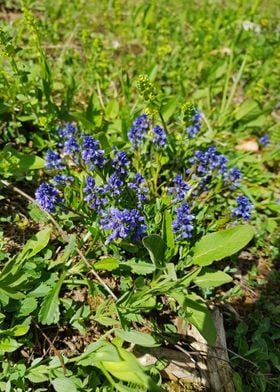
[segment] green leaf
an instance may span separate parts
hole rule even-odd
[[[118,260],[112,257],[107,257],[103,258],[94,264],[94,269],[101,270],[106,270],[110,271],[114,270],[118,268],[119,264]]]
[[[167,246],[167,251],[169,251],[170,255],[171,256],[175,247],[174,232],[173,234],[172,223],[172,217],[169,211],[166,210],[164,214],[163,227],[163,239]]]
[[[102,362],[102,366],[108,371],[116,378],[123,381],[134,383],[138,385],[141,385],[147,388],[148,387],[149,377],[146,375],[137,359],[133,354],[122,348],[118,348],[119,353],[123,361],[114,362],[110,361]]]
[[[26,378],[33,383],[40,383],[45,382],[49,380],[49,371],[48,366],[44,365],[38,365],[40,366],[33,367],[27,370]]]
[[[39,320],[42,324],[47,325],[54,324],[58,322],[59,320],[59,293],[65,277],[66,273],[65,271],[61,276],[55,287],[52,290],[44,299],[41,308],[39,312]]]
[[[117,324],[116,320],[115,318],[111,318],[107,316],[103,316],[101,315],[99,316],[95,316],[94,319],[96,322],[102,325],[107,326],[113,326]]]
[[[151,235],[143,238],[143,243],[144,247],[148,250],[150,257],[153,263],[158,267],[163,267],[164,265],[164,258],[166,247],[166,245],[162,238],[158,235]]]
[[[60,264],[65,264],[72,255],[76,249],[77,244],[76,243],[76,235],[70,234],[69,237],[69,241],[67,245],[65,247],[63,251],[64,252],[59,253],[59,254],[56,260],[51,260],[49,263],[49,270],[55,267]]]
[[[4,148],[0,153],[0,169],[4,176],[7,177],[14,175],[18,178],[20,178],[25,175],[28,171],[33,170],[40,169],[44,167],[45,163],[44,159],[34,155],[30,154],[24,154],[14,149],[11,144],[7,144]]]
[[[204,270],[203,268],[202,272],[203,273],[194,279],[194,283],[198,286],[202,288],[218,287],[226,283],[228,283],[232,281],[232,277],[222,271],[215,271],[208,269]]]
[[[16,340],[9,337],[4,337],[6,338],[0,338],[0,355],[1,355],[6,352],[13,352],[19,348],[22,344],[18,343]]]
[[[176,299],[181,306],[182,312],[182,316],[193,325],[194,325],[209,344],[214,345],[216,341],[216,329],[210,312],[208,308],[202,299],[202,298],[195,294],[194,293],[186,295],[180,293],[176,295],[172,293],[171,295]]]
[[[238,121],[242,119],[243,121],[247,121],[257,117],[262,113],[260,108],[258,104],[255,100],[251,100],[249,99],[245,101],[236,109],[235,114],[235,119]]]
[[[156,341],[151,335],[138,331],[132,331],[116,330],[115,333],[116,336],[127,342],[133,343],[144,347],[155,347],[159,345]]]
[[[106,117],[109,119],[114,119],[118,116],[119,110],[119,102],[116,100],[111,100],[107,105],[105,111]]]
[[[37,254],[47,246],[50,239],[50,237],[52,229],[50,228],[45,228],[39,232],[34,236],[30,239],[27,242],[19,255],[17,259],[17,261],[21,261],[25,259],[29,259]]]
[[[45,222],[49,219],[48,218],[47,214],[38,207],[39,206],[35,204],[31,204],[29,208],[30,208],[29,214],[32,219],[37,222]]]
[[[36,299],[32,297],[28,297],[21,301],[21,303],[19,312],[18,317],[27,316],[31,314],[37,307],[38,304]]]
[[[75,121],[79,121],[80,122],[86,127],[90,129],[94,126],[94,123],[88,120],[86,116],[85,117],[85,113],[81,112],[71,112],[69,115],[69,117]]]
[[[141,262],[142,261],[137,262],[133,261],[127,261],[129,262],[122,263],[119,265],[125,267],[127,266],[131,268],[132,272],[137,274],[140,275],[144,275],[153,273],[156,269],[155,265],[151,263]]]
[[[80,359],[78,360],[78,364],[81,366],[94,366],[99,362],[110,361],[119,363],[121,360],[121,358],[116,346],[108,342],[104,341],[105,342],[99,342],[91,344],[87,349],[85,353],[81,355]]]
[[[232,255],[240,250],[247,245],[254,235],[253,228],[249,225],[240,225],[218,232],[209,234],[203,237],[194,247],[193,262],[198,265],[203,266],[210,265],[214,261],[220,260],[224,258]]]
[[[25,335],[28,331],[29,330],[29,326],[27,325],[17,325],[9,329],[4,330],[0,330],[0,334],[16,337]]]
[[[97,140],[99,140],[102,148],[104,150],[105,154],[109,154],[110,153],[112,149],[109,142],[107,137],[104,132],[99,132],[96,136]]]
[[[25,297],[25,295],[17,290],[12,289],[8,287],[5,287],[5,290],[4,288],[0,288],[0,295],[1,293],[13,299],[21,299]],[[2,281],[1,284],[3,283]]]
[[[165,121],[168,121],[170,118],[175,112],[178,107],[178,103],[179,101],[178,97],[173,98],[169,99],[167,103],[163,106],[162,110],[162,114]]]
[[[201,268],[197,268],[195,269],[189,273],[184,277],[179,280],[178,281],[179,284],[184,286],[186,289],[190,284],[190,283],[194,281],[194,280],[201,271]]]
[[[75,384],[71,379],[64,377],[59,377],[51,381],[51,383],[53,386],[56,392],[77,392],[77,388]]]
[[[257,127],[261,127],[265,126],[267,119],[265,115],[260,115],[260,116],[254,119],[253,120],[246,123],[246,128],[250,127],[252,128]]]
[[[79,366],[94,366],[100,368],[103,372],[106,371],[112,374],[117,379],[129,382],[147,387],[150,379],[145,373],[142,367],[135,356],[131,353],[124,349],[106,341],[100,341],[95,343],[91,343],[83,354],[78,358],[77,362]]]
[[[220,66],[216,68],[211,76],[212,77],[217,80],[218,79],[220,78],[225,74],[228,67],[228,65],[227,61],[224,61]]]

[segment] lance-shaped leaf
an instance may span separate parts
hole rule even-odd
[[[41,308],[39,312],[39,320],[42,324],[47,325],[54,324],[58,322],[59,320],[59,296],[60,290],[64,280],[66,273],[65,271],[61,276],[55,287],[52,290],[45,298],[42,304]]]
[[[213,262],[230,256],[234,254],[246,246],[253,237],[254,233],[253,228],[249,225],[239,225],[225,230],[214,233],[209,234],[203,237],[194,247],[193,262],[198,265],[203,266],[209,265]]]

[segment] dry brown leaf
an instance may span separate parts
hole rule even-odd
[[[255,138],[247,138],[249,139],[245,139],[241,140],[239,144],[235,147],[237,149],[235,150],[250,152],[258,152],[259,150],[259,146]]]

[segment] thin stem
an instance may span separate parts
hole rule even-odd
[[[101,341],[106,339],[108,335],[109,337],[115,330],[115,328],[111,328],[111,329],[103,334],[100,338],[95,341],[95,343],[97,343]],[[70,357],[72,358],[68,359],[68,363],[76,362],[77,361],[82,358],[86,356],[86,353],[84,353],[80,355],[75,357]]]
[[[99,99],[99,101],[103,110],[105,111],[105,105],[103,99],[102,93],[100,87],[98,80],[96,83],[97,94]]]
[[[64,363],[63,358],[61,354],[56,348],[53,343],[49,338],[43,331],[33,318],[32,317],[32,321],[34,325],[40,332],[45,339],[46,339],[54,353],[58,358],[62,368],[63,368],[64,375],[66,375],[66,368]]]
[[[66,206],[63,206],[64,209],[68,209],[67,210],[76,214],[80,217],[87,220],[89,219],[89,216],[87,216],[75,210],[68,206],[64,207]]]
[[[158,113],[161,120],[166,133],[168,136],[168,131],[166,123],[162,114],[160,110],[158,110]]]
[[[236,78],[233,85],[228,99],[225,105],[224,110],[222,114],[222,121],[223,121],[228,111],[228,109],[231,104],[235,94],[237,87],[239,83],[244,69],[247,61],[247,56],[246,54],[242,63]]]
[[[228,90],[229,81],[230,77],[230,72],[231,72],[233,56],[232,51],[230,57],[227,71],[225,85],[224,87],[222,100],[220,112],[220,116],[223,115],[224,109],[225,109],[226,101]]]

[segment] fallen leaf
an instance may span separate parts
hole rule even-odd
[[[259,150],[259,146],[255,138],[247,138],[249,139],[245,139],[241,140],[239,144],[235,147],[237,149],[235,150],[250,152],[258,152]]]

